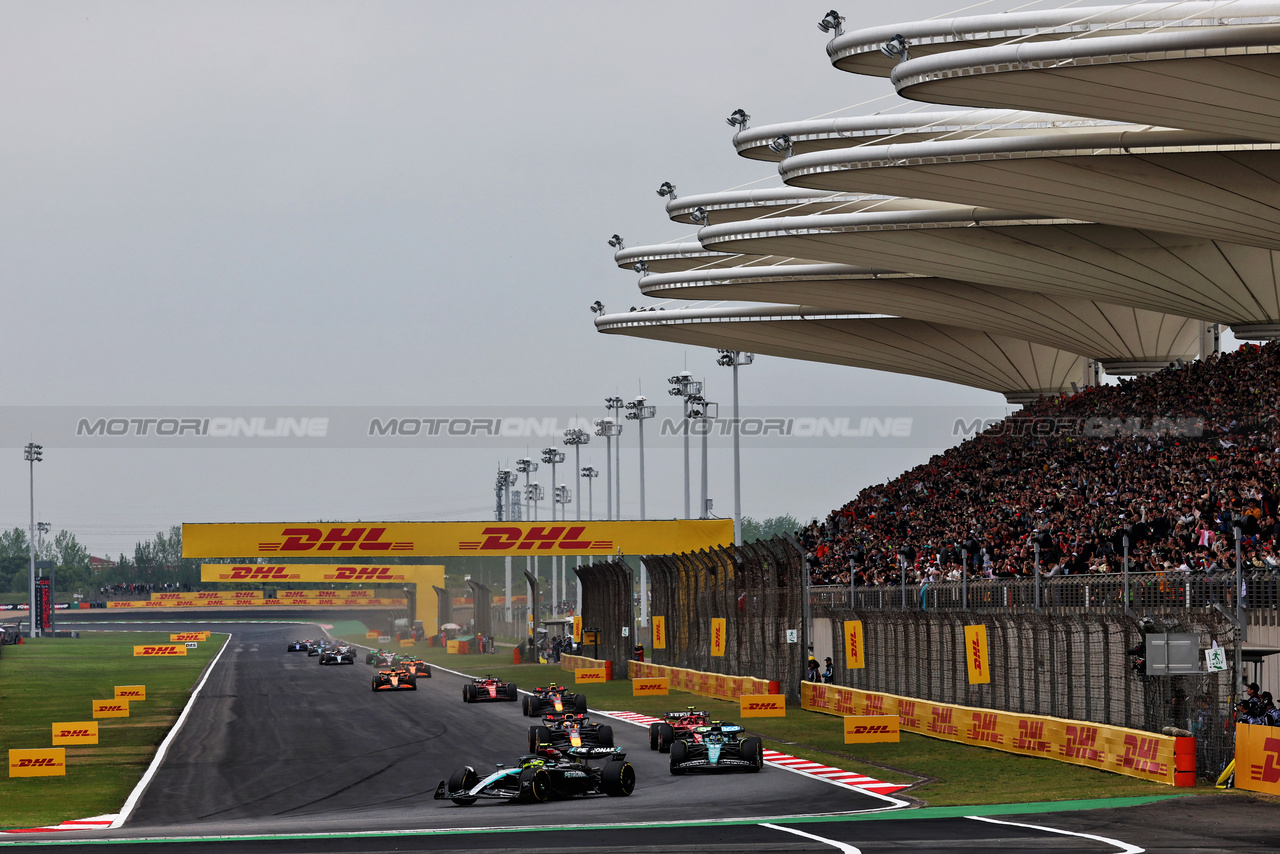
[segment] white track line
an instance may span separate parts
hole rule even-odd
[[[807,833],[791,827],[765,823],[758,826],[792,834],[838,848],[844,854],[861,854],[860,849],[846,843],[839,842],[831,839]]]
[[[233,634],[228,633],[226,640],[216,656],[209,664],[179,717],[160,746],[147,770],[128,797],[120,813],[113,821],[110,827],[114,829],[120,827],[130,816],[164,759],[170,746],[178,734],[198,697],[201,690],[233,638]]]
[[[995,824],[1012,826],[1077,837],[1084,838],[1115,846],[1123,854],[1143,854],[1146,849],[1111,838],[1050,827],[1016,822],[1004,821],[982,816],[968,816],[964,818]]]

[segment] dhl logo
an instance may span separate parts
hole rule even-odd
[[[57,732],[54,737],[57,738],[75,738],[88,737],[94,734],[89,729],[64,729]]]
[[[56,762],[53,758],[38,758],[34,759],[19,759],[16,765],[20,768],[57,767],[63,764]]]
[[[204,641],[209,638],[209,632],[186,632],[182,633],[174,633],[170,635],[170,642]]]
[[[884,695],[875,694],[866,696],[865,707],[865,715],[882,715],[884,706]]]
[[[855,697],[853,693],[849,691],[835,691],[835,713],[842,715],[852,715],[856,713],[854,707]]]
[[[123,711],[126,707],[122,705],[115,705],[108,704],[99,706],[96,710],[102,712],[108,712]]]
[[[1142,772],[1163,776],[1167,774],[1168,765],[1158,761],[1159,745],[1159,740],[1152,738],[1142,738],[1131,734],[1124,737],[1124,755],[1116,757],[1115,764],[1119,766]]]
[[[1105,761],[1105,751],[1096,749],[1098,729],[1094,727],[1067,725],[1066,730],[1066,744],[1059,747],[1059,754],[1069,758],[1082,758],[1100,762]]]
[[[1274,784],[1280,782],[1280,738],[1266,738],[1263,747],[1267,754],[1264,762],[1251,764],[1249,771],[1250,779],[1257,782]]]
[[[587,526],[534,526],[525,531],[518,527],[489,526],[480,531],[484,539],[479,541],[458,541],[459,550],[468,550],[500,552],[513,550],[613,550],[613,540],[597,540],[581,539]]]
[[[152,595],[152,600],[182,600],[187,595],[180,593],[157,593]]]
[[[859,633],[855,630],[851,630],[848,635],[847,642],[847,650],[850,654],[850,666],[855,666],[860,662],[859,653]]]
[[[117,690],[117,696],[122,699],[140,698],[144,695],[142,691],[134,689]]]
[[[333,574],[324,574],[325,580],[351,581],[405,581],[404,573],[393,573],[393,567],[337,567]],[[336,591],[329,592],[336,595]]]
[[[134,657],[141,657],[172,656],[185,656],[187,652],[186,646],[168,645],[142,645],[134,647]]]
[[[927,725],[927,730],[943,735],[956,735],[960,732],[957,726],[952,725],[953,715],[953,709],[948,707],[933,707],[931,711],[932,721]]]
[[[916,701],[899,700],[899,717],[901,724],[909,728],[919,729],[918,719],[916,715]]]
[[[290,566],[247,565],[249,566],[233,566],[227,571],[218,574],[218,581],[236,581],[255,580],[259,581],[276,580],[294,580],[299,578],[298,574],[289,572]],[[218,594],[220,599],[222,594]]]
[[[747,703],[743,704],[743,709],[748,710],[770,710],[782,708],[782,704],[778,702],[766,702],[752,701]]]
[[[970,645],[970,651],[973,669],[977,675],[982,675],[985,663],[984,658],[981,637],[975,634]]]
[[[853,735],[874,734],[886,734],[892,732],[892,727],[885,725],[855,725],[851,731]]]
[[[1041,721],[1018,720],[1019,735],[1013,743],[1013,747],[1017,749],[1039,753],[1047,753],[1051,751],[1052,744],[1044,739],[1045,723]]]
[[[636,680],[635,687],[640,690],[666,690],[669,682],[665,679],[656,679],[654,680]]]
[[[974,712],[972,716],[972,720],[968,735],[971,740],[994,744],[1003,744],[1003,735],[997,732],[998,715],[994,713]]]
[[[282,541],[259,542],[260,551],[269,552],[354,551],[368,552],[395,551],[411,551],[415,545],[410,541],[391,542],[381,540],[386,531],[386,527],[331,527],[327,529],[318,528],[286,527],[281,530]]]

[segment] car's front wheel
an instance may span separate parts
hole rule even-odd
[[[606,764],[602,774],[601,787],[605,794],[611,796],[629,796],[634,790],[636,779],[635,771],[630,763],[623,761],[614,761]]]
[[[448,790],[452,792],[469,791],[478,783],[478,774],[472,767],[468,766],[452,774],[448,784]],[[477,797],[452,797],[453,802],[458,805],[470,805],[476,803]]]

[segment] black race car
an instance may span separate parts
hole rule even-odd
[[[372,690],[376,692],[384,690],[416,690],[416,676],[401,668],[379,670],[372,680]]]
[[[763,750],[760,738],[753,736],[743,737],[743,727],[729,723],[713,722],[710,726],[697,727],[692,731],[695,737],[680,737],[671,743],[669,768],[672,775],[682,775],[689,771],[722,770],[736,770],[754,773],[760,771],[763,766]]]
[[[699,711],[690,705],[684,712],[665,713],[662,720],[649,724],[650,749],[664,753],[668,752],[672,743],[678,738],[688,737],[699,740],[694,731],[699,727],[707,726],[712,723],[710,713],[705,711]]]
[[[568,691],[566,687],[553,683],[549,686],[535,688],[530,696],[526,696],[522,701],[522,710],[524,715],[530,717],[539,717],[548,712],[561,713],[571,711],[583,713],[587,711],[587,702],[584,695]]]
[[[517,687],[515,683],[504,682],[491,676],[476,678],[471,682],[463,685],[463,701],[469,703],[495,701],[515,701],[518,697]]]
[[[308,645],[311,642],[307,640],[295,640],[287,645],[287,652],[302,651],[307,651]]]
[[[378,667],[392,666],[395,662],[397,655],[387,650],[379,649],[377,650],[369,650],[365,656],[365,663]]]
[[[419,678],[432,678],[432,673],[431,668],[426,662],[419,658],[411,658],[407,657],[402,659],[401,665]]]
[[[344,646],[328,646],[320,653],[319,660],[319,664],[323,665],[334,664],[355,664],[356,655],[354,647],[342,645]]]
[[[531,752],[536,752],[540,745],[549,745],[557,749],[564,750],[586,746],[614,747],[613,731],[611,726],[592,722],[583,713],[568,713],[558,714],[552,713],[544,716],[542,724],[529,726],[529,744]]]
[[[516,765],[509,767],[499,763],[496,771],[482,779],[472,766],[468,766],[455,772],[447,782],[441,780],[434,794],[436,800],[452,800],[455,804],[468,806],[483,798],[510,801],[541,802],[553,798],[566,798],[576,795],[593,795],[626,796],[631,794],[635,785],[635,770],[617,748],[590,747],[574,748],[565,751],[543,746],[534,754],[519,757]],[[590,763],[595,760],[604,760],[596,765]]]

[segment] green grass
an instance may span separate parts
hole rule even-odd
[[[144,772],[156,750],[185,705],[203,669],[223,645],[226,635],[214,635],[184,657],[133,658],[133,645],[169,643],[169,633],[84,632],[79,639],[37,639],[6,647],[0,659],[0,747],[7,762],[8,748],[50,748],[52,723],[92,720],[91,701],[112,698],[115,685],[146,685],[147,700],[131,703],[130,718],[100,719],[98,746],[67,746],[66,777],[0,778],[0,826],[27,827],[117,812]]]
[[[896,783],[916,784],[902,794],[932,806],[949,806],[1060,801],[1090,798],[1128,797],[1179,794],[1187,791],[1094,769],[949,742],[904,732],[898,744],[845,745],[841,718],[789,707],[785,718],[739,719],[737,703],[721,701],[673,690],[668,697],[632,697],[630,681],[617,679],[609,683],[584,687],[592,708],[656,715],[693,705],[710,712],[714,718],[737,721],[763,737],[767,748]],[[528,689],[551,682],[573,684],[573,674],[555,665],[513,665],[509,649],[494,655],[448,655],[438,648],[420,644],[411,649],[429,662],[476,675],[490,674]],[[1197,795],[1216,790],[1197,788]]]

